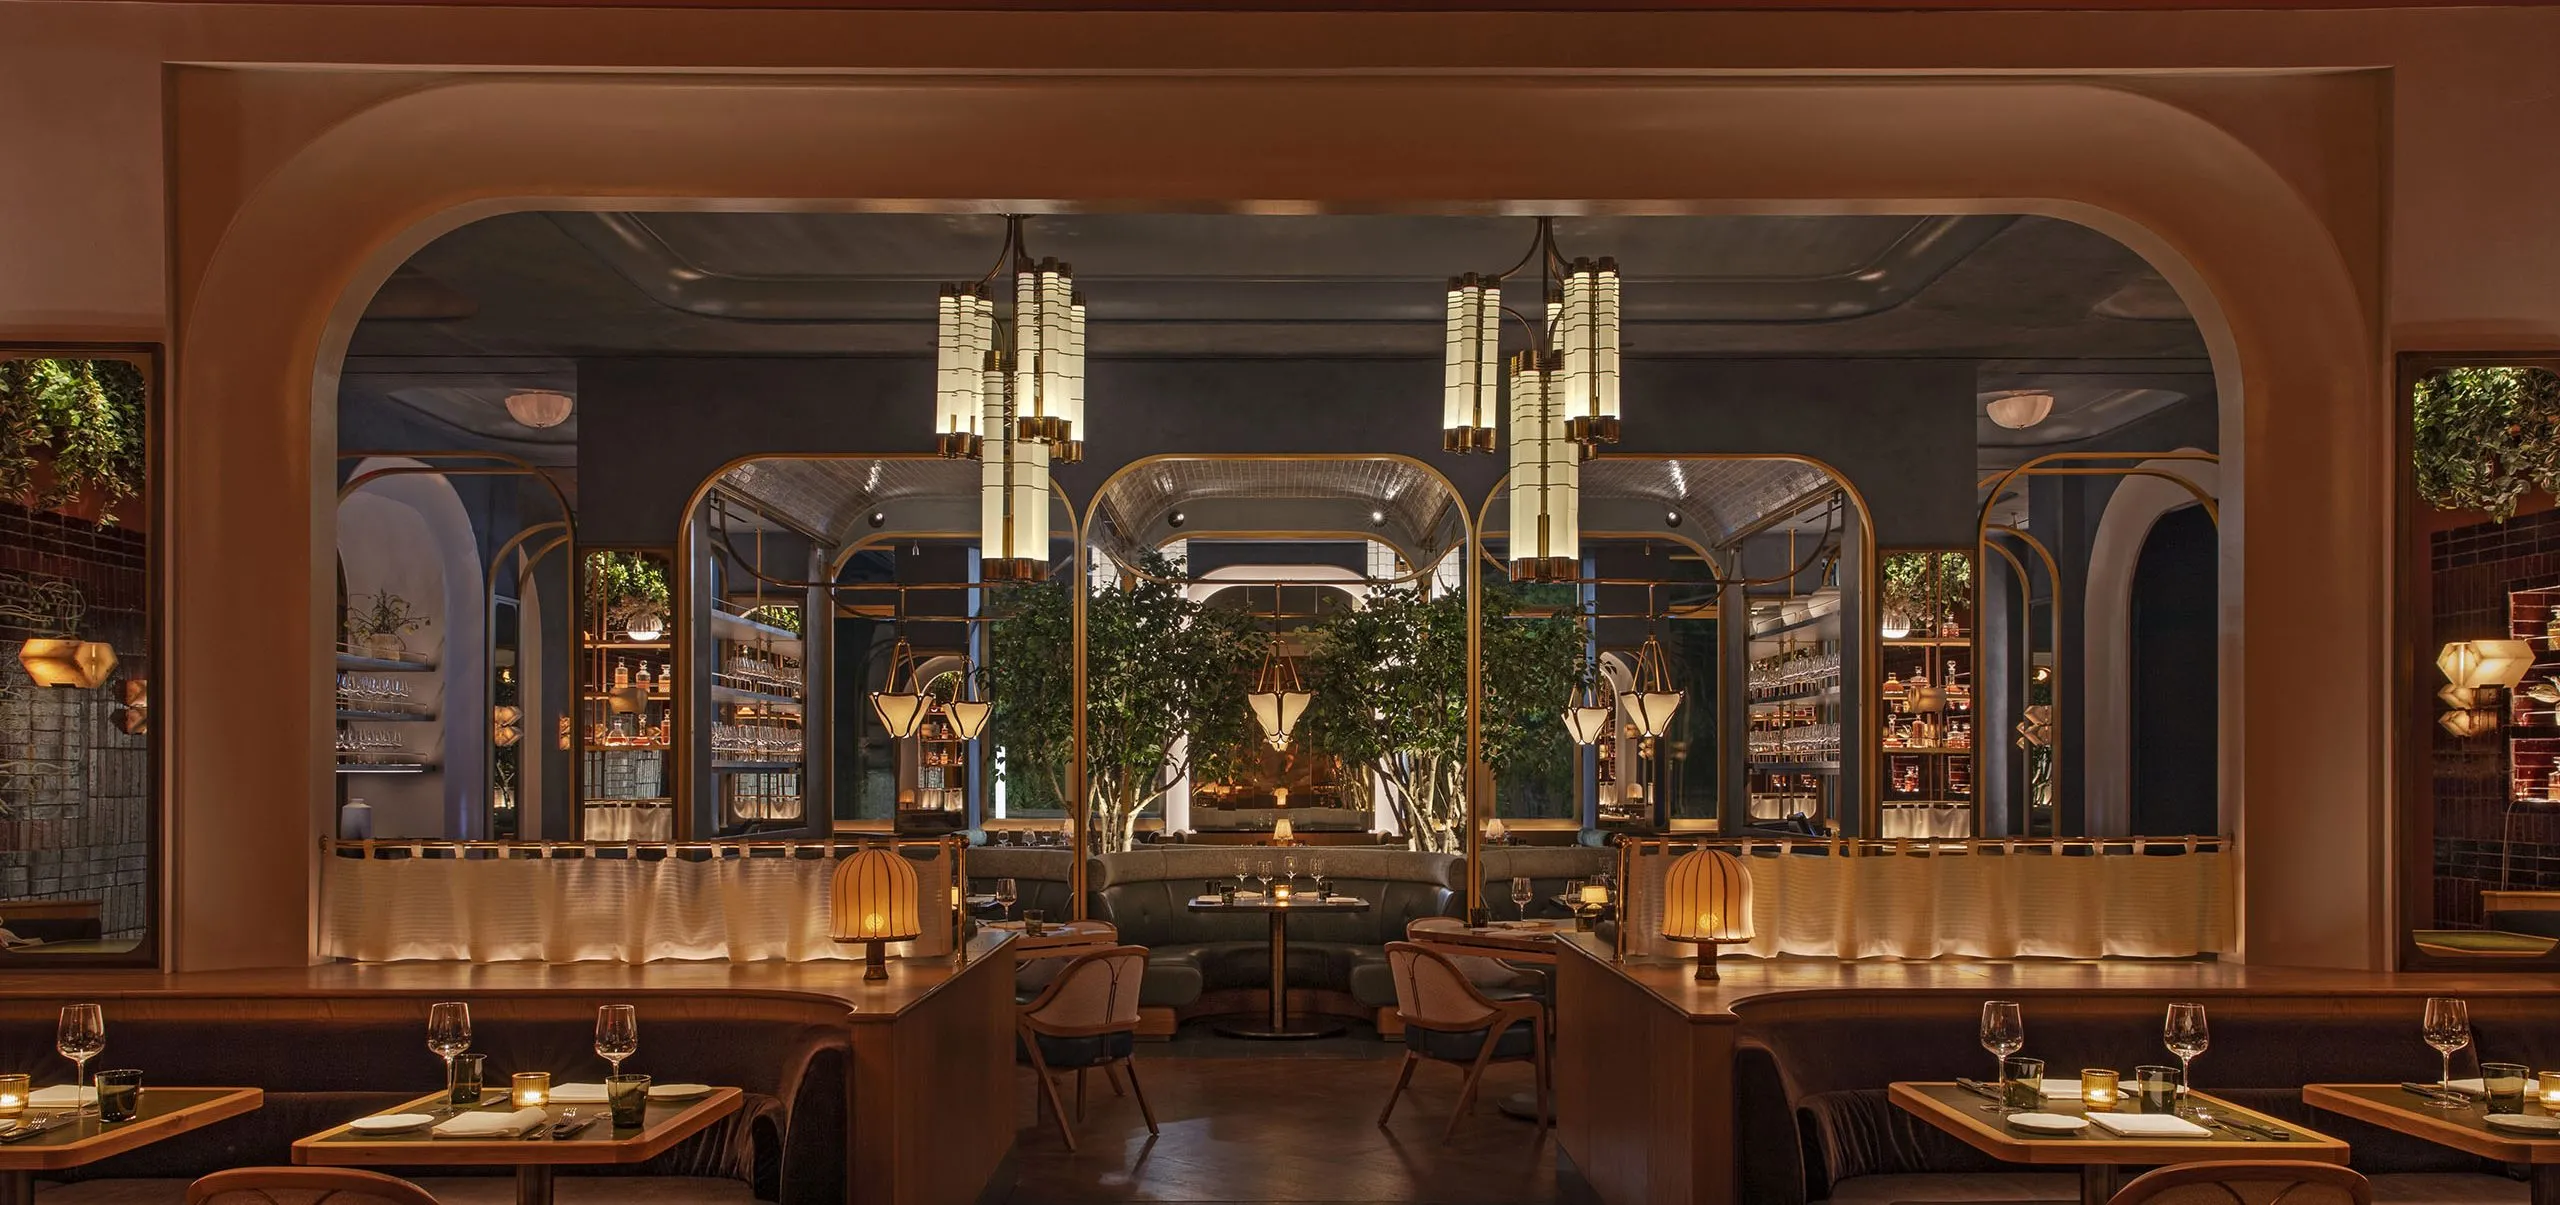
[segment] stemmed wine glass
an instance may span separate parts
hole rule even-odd
[[[594,1047],[599,1056],[605,1058],[611,1066],[613,1076],[619,1077],[622,1061],[636,1053],[638,1042],[636,1008],[630,1005],[605,1005],[599,1007],[595,1026]]]
[[[100,1005],[89,1003],[64,1006],[59,1013],[56,1048],[59,1054],[75,1063],[75,1099],[78,1114],[87,1115],[95,1111],[95,1105],[89,1101],[85,1071],[86,1062],[104,1051],[106,1034]]]
[[[1018,884],[1014,878],[999,878],[995,886],[994,899],[1002,907],[1005,921],[1010,922],[1012,910],[1019,899]]]
[[[1534,898],[1534,886],[1531,879],[1525,876],[1514,876],[1510,882],[1510,897],[1518,910],[1520,919],[1524,921],[1527,919],[1526,909]]]
[[[2024,1047],[2023,1011],[2018,1003],[2005,1001],[1988,1001],[1982,1007],[1979,1036],[1982,1047],[1995,1055],[1995,1075],[1991,1082],[1999,1084],[2004,1072],[2007,1058]]]
[[[1267,857],[1257,859],[1254,869],[1254,878],[1262,885],[1264,898],[1268,899],[1271,881],[1275,876],[1275,869],[1271,860]]]
[[[1284,855],[1281,862],[1281,870],[1284,882],[1294,885],[1295,880],[1298,876],[1298,861],[1295,855]]]
[[[2163,1031],[2164,1043],[2169,1052],[2178,1057],[2181,1063],[2180,1083],[2192,1090],[2191,1059],[2207,1051],[2209,1044],[2209,1033],[2205,1006],[2195,1003],[2174,1003],[2167,1006]]]
[[[451,1101],[454,1075],[453,1063],[456,1056],[469,1050],[472,1040],[470,1016],[467,1004],[462,1002],[439,1002],[431,1005],[428,1018],[427,1047],[443,1059],[446,1069],[446,1106],[440,1111],[449,1114],[456,1112]]]
[[[2426,999],[2422,1023],[2425,1042],[2439,1052],[2442,1062],[2438,1096],[2429,1104],[2440,1109],[2461,1109],[2467,1107],[2469,1101],[2453,1092],[2450,1081],[2450,1059],[2452,1054],[2468,1046],[2472,1039],[2465,1000],[2455,998],[2435,997]]]

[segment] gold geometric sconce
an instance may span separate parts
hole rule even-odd
[[[2529,644],[2521,639],[2455,641],[2444,645],[2435,663],[2448,682],[2437,694],[2448,709],[2439,721],[2446,731],[2460,739],[2493,733],[2500,724],[2499,710],[2533,664],[2534,654]]]
[[[19,656],[22,667],[37,684],[50,687],[76,687],[94,689],[104,685],[117,665],[117,656],[111,644],[67,638],[41,638],[24,641]]]

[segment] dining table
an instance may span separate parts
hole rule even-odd
[[[2306,1105],[2500,1163],[2524,1166],[2530,1170],[2530,1198],[2534,1205],[2560,1205],[2560,1130],[2539,1135],[2490,1125],[2488,1107],[2478,1095],[2460,1092],[2461,1108],[2438,1108],[2431,1103],[2433,1097],[2404,1084],[2323,1083],[2306,1085],[2302,1094]],[[2551,1119],[2538,1124],[2560,1126],[2560,1111],[2543,1108],[2536,1094],[2528,1090],[2522,1116]]]
[[[2345,1142],[2192,1089],[2182,1094],[2182,1109],[2198,1118],[2206,1133],[2191,1137],[2118,1136],[2093,1123],[2071,1135],[2030,1132],[2008,1121],[2016,1112],[1996,1101],[1997,1089],[1959,1082],[1894,1082],[1888,1087],[1892,1103],[1939,1130],[2002,1162],[2042,1167],[2077,1166],[2082,1205],[2103,1205],[2115,1195],[2122,1169],[2211,1160],[2295,1160],[2346,1164],[2351,1150]],[[2093,1113],[2080,1100],[2047,1097],[2036,1111],[2085,1120]],[[2095,1112],[2138,1114],[2136,1109],[2120,1106]]]
[[[596,1122],[572,1137],[552,1137],[549,1122],[566,1120],[566,1109],[546,1106],[547,1124],[526,1135],[458,1138],[436,1137],[432,1123],[394,1133],[380,1134],[357,1131],[353,1120],[296,1141],[290,1150],[294,1164],[318,1166],[494,1166],[514,1169],[517,1205],[552,1205],[555,1169],[562,1166],[628,1165],[651,1159],[740,1109],[744,1094],[736,1087],[710,1087],[704,1093],[671,1100],[650,1099],[645,1108],[642,1127],[615,1129],[602,1102],[591,1106]],[[446,1098],[440,1091],[375,1115],[414,1114],[438,1118]],[[500,1113],[514,1111],[509,1091],[485,1091],[476,1110]]]
[[[263,1090],[256,1088],[143,1087],[134,1120],[106,1122],[93,1111],[31,1109],[0,1131],[0,1205],[33,1205],[35,1173],[71,1170],[259,1109],[264,1105]]]
[[[1294,914],[1368,911],[1369,901],[1342,895],[1293,894],[1283,899],[1260,893],[1236,893],[1233,897],[1201,896],[1191,899],[1188,910],[1197,913],[1263,914],[1269,920],[1269,1003],[1266,1017],[1238,1016],[1211,1023],[1214,1031],[1225,1036],[1264,1040],[1301,1040],[1336,1036],[1348,1030],[1345,1022],[1324,1018],[1292,1019],[1287,1010],[1287,919]]]

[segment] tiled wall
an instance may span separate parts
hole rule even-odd
[[[2461,741],[2434,726],[2432,733],[2435,886],[2434,913],[2438,927],[2476,927],[2482,924],[2480,890],[2500,887],[2503,863],[2505,885],[2517,889],[2560,889],[2560,808],[2520,807],[2508,813],[2504,733]],[[2507,636],[2509,591],[2560,585],[2560,509],[2516,517],[2505,524],[2483,523],[2436,533],[2430,540],[2433,614],[2432,649],[2452,640]]]
[[[119,657],[114,680],[99,690],[39,687],[31,682],[17,659],[21,642],[31,636],[60,634],[28,629],[0,616],[0,900],[31,898],[100,899],[108,938],[139,937],[147,923],[151,794],[146,737],[125,735],[116,724],[117,680],[149,677],[147,536],[131,531],[0,503],[0,574],[69,582],[86,604],[78,636],[112,643]]]

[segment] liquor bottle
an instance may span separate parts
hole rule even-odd
[[[613,680],[614,687],[618,689],[627,687],[631,685],[631,677],[629,667],[625,660],[617,658],[614,663]]]
[[[653,676],[647,663],[643,662],[633,680],[634,684],[645,694],[654,693]]]

